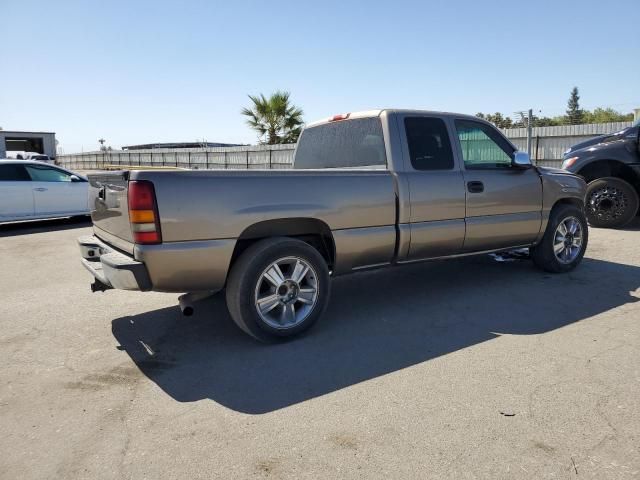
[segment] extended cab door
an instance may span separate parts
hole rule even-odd
[[[451,136],[444,119],[436,116],[407,114],[398,116],[400,133],[404,131],[403,152],[405,174],[407,178],[410,201],[410,242],[406,260],[410,261],[456,254],[462,251],[465,234],[465,196],[463,175],[453,153]]]
[[[24,166],[20,164],[5,162],[0,162],[0,222],[9,221],[28,218],[33,216],[34,212],[34,200],[30,178]]]
[[[515,150],[499,131],[487,123],[466,119],[455,119],[454,123],[457,135],[456,147],[463,162],[463,171],[466,194],[466,233],[464,245],[465,252],[488,250],[511,247],[529,244],[535,241],[541,227],[542,199],[542,183],[536,168],[522,169],[512,167],[512,157]]]

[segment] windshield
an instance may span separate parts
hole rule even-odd
[[[635,120],[632,126],[634,126],[632,127],[640,126],[640,116],[639,118]]]

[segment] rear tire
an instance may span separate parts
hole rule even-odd
[[[268,342],[298,335],[310,328],[320,317],[328,304],[330,280],[327,263],[317,250],[300,240],[284,237],[278,237],[257,242],[242,253],[232,268],[227,282],[226,295],[227,307],[234,322],[244,331],[258,340]]]
[[[593,227],[608,228],[619,228],[624,226],[630,222],[635,216],[638,210],[639,201],[638,194],[631,184],[621,179],[613,177],[606,177],[592,181],[587,185],[586,200],[586,215],[589,222]]]
[[[582,261],[588,242],[588,227],[586,218],[582,210],[572,205],[559,205],[552,210],[545,233],[539,244],[531,248],[531,256],[535,265],[548,272],[557,273],[564,273],[572,270]]]

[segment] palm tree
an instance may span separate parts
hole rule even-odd
[[[290,103],[290,92],[277,91],[268,98],[261,94],[257,96],[248,95],[253,104],[252,108],[243,108],[242,114],[248,117],[247,124],[258,133],[259,143],[268,144],[295,143],[299,137],[303,124],[303,111]]]

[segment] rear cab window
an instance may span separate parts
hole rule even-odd
[[[23,165],[13,164],[4,164],[0,163],[0,181],[30,181],[31,179],[27,171]]]
[[[297,147],[294,162],[294,169],[352,168],[363,168],[384,169],[387,165],[382,125],[379,117],[373,118],[359,118],[332,122],[308,128],[303,131]]]

